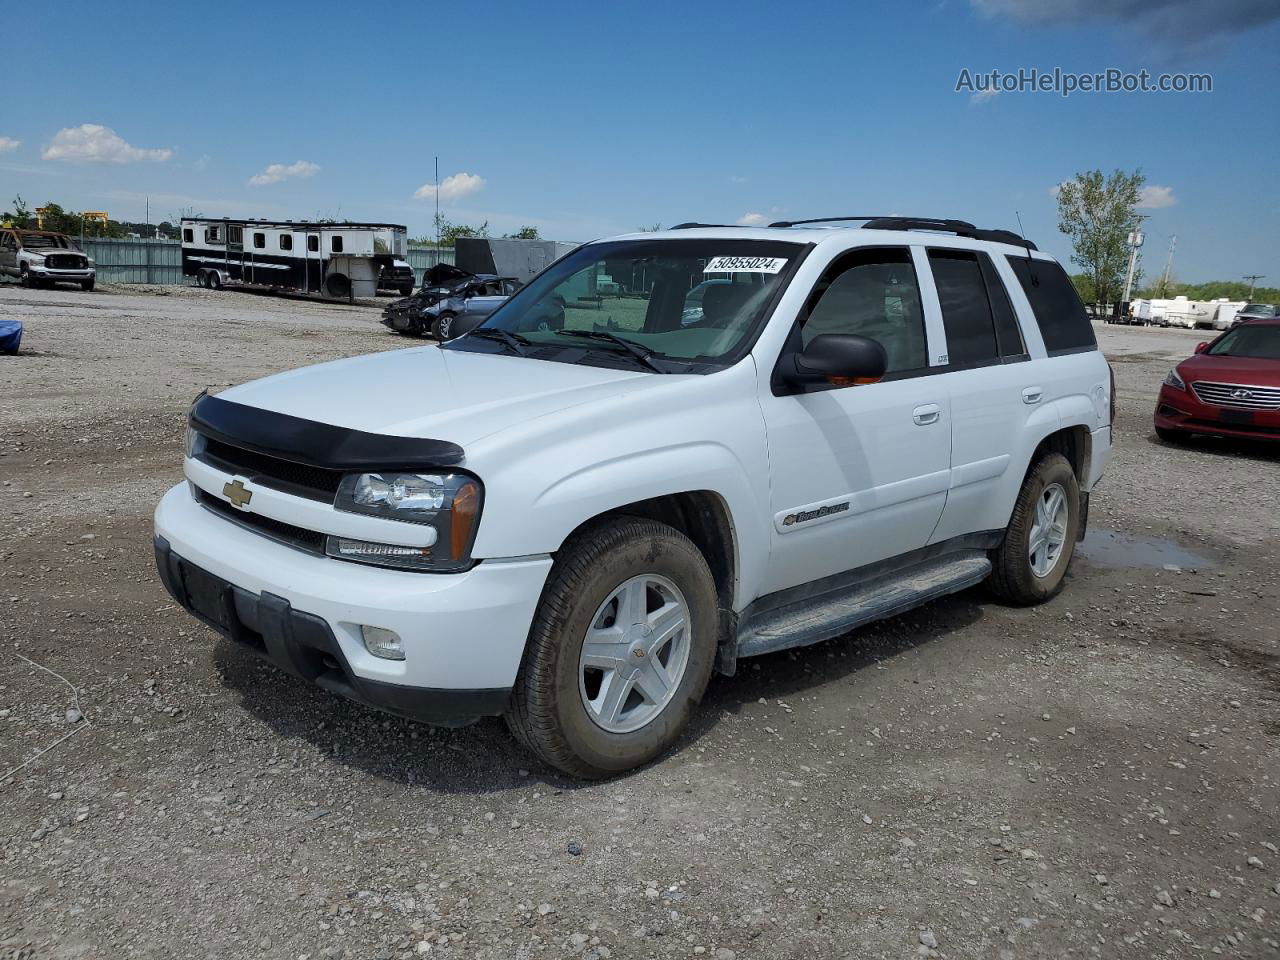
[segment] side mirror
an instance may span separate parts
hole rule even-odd
[[[875,382],[883,377],[887,369],[888,359],[883,346],[875,340],[861,336],[840,334],[823,334],[815,337],[801,352],[792,356],[793,370],[784,373],[784,378],[794,383],[828,383],[840,386],[850,386]]]
[[[1196,345],[1194,353],[1199,354],[1204,353],[1210,346],[1209,342],[1201,342]]]

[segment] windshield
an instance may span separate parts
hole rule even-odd
[[[67,239],[61,236],[55,235],[27,234],[22,239],[23,248],[29,249],[44,248],[69,249],[74,247]]]
[[[1205,352],[1210,355],[1275,360],[1280,359],[1280,325],[1268,324],[1242,325],[1233,329],[1216,342]]]
[[[699,239],[617,241],[586,245],[540,274],[485,321],[484,327],[520,335],[535,347],[548,346],[580,356],[582,351],[617,352],[620,346],[605,337],[592,341],[565,332],[605,333],[669,360],[711,362],[727,358],[749,337],[785,272],[803,247],[785,241]],[[466,338],[453,342],[463,348]]]
[[[1267,316],[1275,314],[1275,308],[1272,304],[1254,303],[1249,303],[1239,313]]]

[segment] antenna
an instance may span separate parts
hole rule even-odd
[[[1039,283],[1038,278],[1031,266],[1033,262],[1031,255],[1031,245],[1026,239],[1026,232],[1020,217],[1020,212],[1015,209],[1015,217],[1018,223],[1019,228],[1019,232],[1024,241],[1029,275],[1033,285],[1038,287]]]

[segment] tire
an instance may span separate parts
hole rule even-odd
[[[1069,462],[1061,454],[1049,453],[1035,463],[1023,483],[1001,545],[992,552],[993,570],[989,583],[994,593],[1007,603],[1022,606],[1044,603],[1061,591],[1073,554],[1080,523],[1080,491],[1075,473]],[[1047,564],[1039,572],[1034,568],[1031,553],[1031,536],[1042,522],[1041,503],[1057,502],[1047,499],[1056,489],[1065,510],[1065,521],[1054,525],[1054,529],[1059,528],[1062,539],[1055,557],[1051,545],[1056,536],[1050,538],[1050,544],[1045,547],[1047,554],[1039,555]]]
[[[339,298],[348,297],[351,292],[351,283],[349,278],[344,274],[338,273],[328,274],[328,276],[325,281],[325,291],[328,296],[335,298]]]
[[[1189,434],[1183,431],[1159,427],[1155,427],[1155,432],[1158,438],[1165,443],[1178,445],[1186,443],[1189,438]]]
[[[20,282],[22,286],[32,290],[37,287],[37,283],[30,273],[29,271],[21,271],[20,276]]]
[[[438,341],[443,342],[451,339],[451,334],[453,322],[456,318],[457,314],[450,311],[444,311],[431,322],[431,333]]]
[[[210,271],[208,274],[208,282],[210,290],[218,290],[222,289],[222,282],[220,274],[216,271]]]
[[[401,297],[408,297],[412,295],[414,289],[412,285],[408,286],[403,286],[399,288],[399,293]]]
[[[636,518],[618,518],[599,523],[574,536],[563,548],[545,585],[505,719],[512,732],[529,750],[550,765],[578,778],[600,779],[638,767],[660,756],[676,741],[696,709],[709,681],[716,653],[719,614],[715,584],[704,556],[688,538],[667,524]],[[668,608],[668,616],[686,613],[682,628],[676,627],[667,646],[655,646],[648,661],[641,648],[653,635],[629,631],[631,640],[617,644],[623,659],[615,661],[632,672],[625,680],[614,670],[598,669],[582,661],[589,630],[600,630],[599,637],[610,637],[624,598],[631,597],[643,604],[645,620]],[[668,679],[663,696],[651,699],[642,695],[640,674]],[[611,713],[608,693],[627,690]]]
[[[81,289],[86,292],[92,292],[95,288],[96,277],[80,282]]]

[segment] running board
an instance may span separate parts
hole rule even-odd
[[[935,599],[981,583],[991,573],[992,565],[985,551],[967,550],[942,557],[935,557],[910,567],[880,574],[874,578],[759,612],[744,619],[738,631],[737,655],[742,658],[816,643],[836,637],[865,624],[897,615]]]

